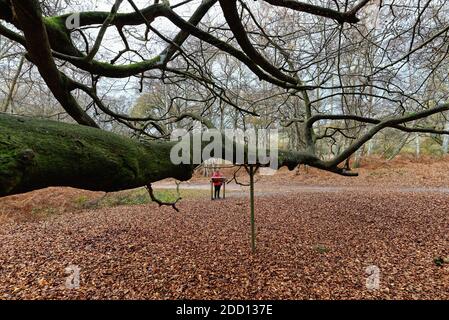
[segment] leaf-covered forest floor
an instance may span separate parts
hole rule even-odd
[[[143,189],[113,194],[107,194],[63,188],[46,189],[23,195],[0,199],[0,299],[46,298],[95,299],[328,299],[449,299],[449,163],[446,159],[418,162],[400,159],[389,163],[366,163],[359,178],[342,178],[314,171],[284,172],[272,177],[261,177],[256,187],[257,252],[253,255],[250,250],[249,205],[247,199],[247,189],[232,184],[228,189],[228,200],[210,202],[207,180],[197,176],[192,182],[181,187],[180,213],[149,202]],[[72,264],[80,268],[79,289],[66,288],[67,274],[65,269]],[[166,200],[175,197],[173,190],[166,190],[169,182],[159,183],[158,196]],[[366,272],[369,267],[379,271],[379,287],[372,291],[366,287],[376,277]]]

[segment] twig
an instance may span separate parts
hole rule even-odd
[[[176,206],[179,201],[183,199],[179,195],[179,183],[177,183],[177,189],[178,197],[176,201],[174,202],[164,202],[158,199],[157,198],[154,193],[151,183],[145,186],[150,196],[151,200],[159,205],[159,207],[164,206],[171,206],[175,211],[179,212],[179,210]]]
[[[238,181],[237,178],[237,173],[244,167],[249,175],[249,170],[248,166],[244,165],[240,165],[237,170],[233,173],[233,178],[226,183],[229,184],[233,181],[235,181],[236,184],[241,186],[244,187],[248,187],[251,185],[248,183],[243,183]],[[259,165],[256,165],[256,169],[254,173],[256,174],[260,167]],[[258,178],[255,182],[257,183],[259,180]]]

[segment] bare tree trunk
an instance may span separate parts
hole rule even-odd
[[[25,56],[22,56],[18,65],[17,70],[12,80],[10,89],[7,97],[2,107],[2,111],[6,113],[7,112],[8,112],[9,105],[11,104],[16,88],[18,80],[22,71],[23,65],[25,61]]]
[[[356,152],[354,161],[353,168],[359,168],[361,164],[362,159],[365,152],[365,144]]]
[[[420,136],[417,132],[415,135],[416,157],[417,158],[421,157],[420,156],[421,150],[421,141]]]
[[[392,154],[392,155],[389,156],[387,160],[390,161],[394,159],[402,150],[407,143],[408,143],[410,136],[410,134],[406,134],[405,136]]]
[[[449,151],[449,135],[444,135],[443,138],[442,149],[444,154],[447,154]],[[449,121],[447,121],[445,126],[445,130],[449,130]]]
[[[370,140],[368,143],[367,156],[371,156],[372,155],[372,151],[374,147],[374,139]]]

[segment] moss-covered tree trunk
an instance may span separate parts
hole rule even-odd
[[[0,113],[0,197],[21,193],[52,186],[67,186],[97,191],[116,191],[145,186],[150,183],[169,178],[185,181],[191,179],[195,165],[175,165],[171,160],[171,151],[178,142],[162,141],[144,143],[95,128],[40,119],[13,116]],[[301,163],[317,168],[341,174],[349,175],[343,169],[329,165],[308,152],[280,150],[277,156],[279,167],[286,166],[291,170]],[[185,142],[190,150],[190,159],[192,164],[193,148],[198,137],[191,135]],[[231,141],[233,158],[227,160],[237,164],[241,164],[236,157],[238,147],[243,147]],[[225,149],[229,144],[226,136],[222,135],[221,145],[223,149],[218,158],[226,154]],[[244,151],[243,164],[249,164],[248,150],[245,146]],[[210,141],[200,141],[201,150],[207,150]],[[198,160],[204,161],[215,155],[207,153]],[[258,166],[267,166],[271,164],[252,163]]]
[[[173,165],[170,159],[170,151],[173,145],[169,142],[155,142],[143,144],[128,138],[94,128],[51,121],[0,114],[0,196],[12,195],[50,186],[69,186],[91,190],[114,191],[138,187],[170,177],[184,181],[191,178],[193,167]]]

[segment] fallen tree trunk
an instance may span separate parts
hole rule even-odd
[[[174,165],[170,160],[170,153],[173,143],[169,142],[159,142],[143,143],[115,134],[89,127],[52,121],[0,114],[0,196],[22,193],[51,186],[68,186],[90,190],[109,192],[140,187],[167,178],[173,178],[183,181],[190,179],[194,168],[188,165]]]

